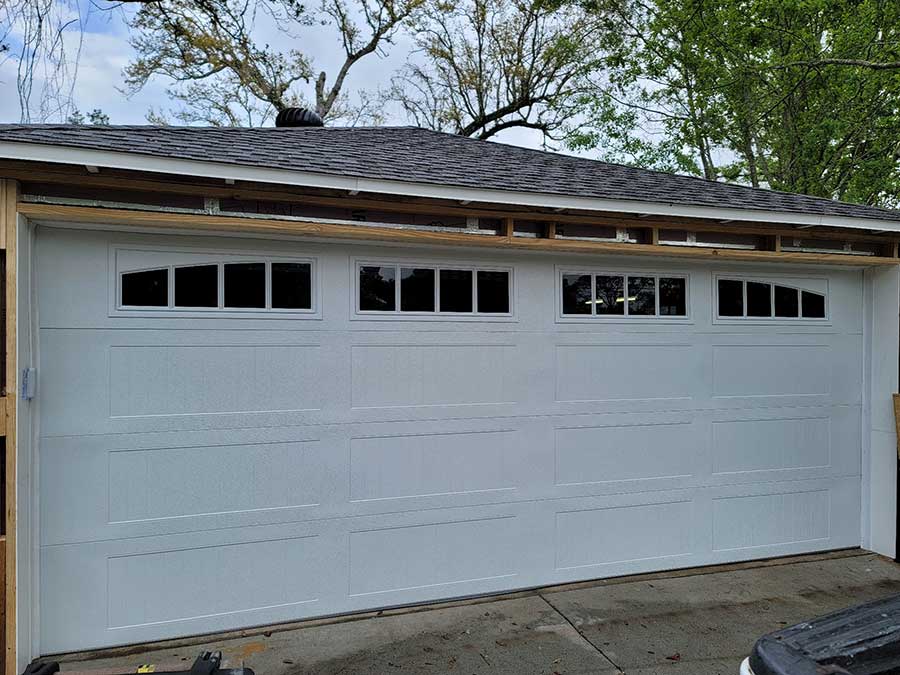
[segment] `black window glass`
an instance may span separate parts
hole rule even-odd
[[[426,268],[401,268],[400,272],[401,278],[400,298],[401,306],[401,311],[408,311],[431,312],[435,311],[435,270]]]
[[[656,301],[655,278],[651,277],[628,277],[628,311],[629,315],[647,316],[654,316],[656,313]]]
[[[718,315],[724,317],[740,317],[744,315],[743,304],[743,281],[720,279],[718,282]]]
[[[775,304],[775,317],[785,317],[790,318],[799,316],[799,293],[797,289],[790,288],[776,285],[774,290]]]
[[[395,311],[396,307],[395,296],[396,270],[392,267],[361,266],[359,274],[360,311]]]
[[[441,269],[440,274],[440,312],[473,312],[473,272],[469,270],[463,270]]]
[[[581,315],[585,314],[589,315],[592,313],[591,306],[592,302],[591,297],[591,275],[564,274],[562,278],[562,308],[563,314],[570,315]]]
[[[802,291],[802,314],[804,318],[825,318],[825,296],[821,294],[806,291]]]
[[[272,283],[271,292],[273,309],[312,309],[311,267],[310,263],[287,263],[279,262],[271,264]]]
[[[168,269],[161,269],[126,273],[122,275],[121,304],[127,306],[163,307],[168,306]]]
[[[218,265],[202,265],[200,266],[180,267],[175,269],[175,307],[218,307]]]
[[[686,279],[682,278],[671,278],[661,277],[659,280],[659,309],[660,315],[667,316],[686,316]]]
[[[477,271],[477,312],[482,313],[509,313],[510,309],[509,288],[509,273],[505,271]]]
[[[595,280],[596,296],[595,300],[596,314],[601,315],[624,315],[625,309],[624,282],[624,277],[616,276],[602,276],[598,275]]]
[[[249,263],[230,263],[224,265],[224,306],[231,308],[265,308],[265,263],[259,262]]]
[[[766,283],[752,282],[747,282],[747,317],[772,317],[772,304],[771,285]]]

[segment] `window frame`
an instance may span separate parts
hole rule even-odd
[[[657,270],[646,270],[561,266],[557,265],[555,290],[556,318],[557,323],[580,323],[600,321],[610,323],[656,323],[660,322],[686,324],[693,323],[691,312],[691,273],[682,271],[672,272]],[[627,295],[623,314],[595,314],[596,280],[597,276],[624,277],[625,293],[628,293],[628,277],[654,277],[655,301],[655,313],[651,315],[641,314],[629,314]],[[562,293],[563,287],[563,279],[565,275],[589,275],[591,279],[591,294],[592,312],[588,314],[564,314]],[[659,313],[660,294],[659,288],[659,278],[676,278],[685,280],[685,315],[664,315]]]
[[[352,259],[351,270],[351,319],[357,320],[416,321],[510,321],[516,320],[515,291],[515,270],[513,266],[500,264],[471,262],[437,261],[425,261],[418,259],[392,258],[388,259],[359,257]],[[359,275],[361,267],[390,267],[395,269],[395,309],[391,311],[371,310],[360,310],[360,294]],[[401,269],[433,269],[435,273],[434,294],[435,311],[401,311]],[[472,312],[454,312],[440,311],[440,270],[463,270],[472,272]],[[508,289],[509,312],[503,313],[477,312],[477,288],[479,272],[506,272],[509,280]]]
[[[246,251],[238,252],[218,249],[146,246],[110,245],[109,316],[126,317],[221,318],[321,318],[320,285],[318,258],[311,256],[274,255],[266,252]],[[224,269],[226,264],[262,262],[265,266],[265,307],[225,307]],[[302,309],[272,308],[272,263],[297,263],[310,265],[310,308]],[[180,267],[217,266],[217,307],[181,307],[175,305],[175,269]],[[123,305],[122,301],[122,278],[126,274],[161,269],[167,269],[167,306]],[[121,252],[135,253],[166,254],[187,258],[183,261],[125,268],[120,262]],[[189,261],[190,256],[197,256],[197,261]]]
[[[739,275],[724,273],[715,273],[713,279],[711,310],[713,323],[718,324],[752,324],[769,325],[775,323],[791,324],[796,323],[819,325],[829,325],[831,321],[830,287],[827,278],[819,277],[809,277],[805,279],[825,286],[824,290],[798,285],[804,278],[778,276],[746,275]],[[743,316],[720,316],[719,311],[719,280],[742,282],[743,302]],[[770,304],[772,316],[747,316],[747,283],[767,284],[770,288]],[[798,317],[777,316],[775,306],[775,289],[776,285],[798,291]],[[803,291],[824,296],[825,311],[823,317],[803,317]]]

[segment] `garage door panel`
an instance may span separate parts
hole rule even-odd
[[[44,547],[41,556],[41,581],[44,598],[41,616],[44,652],[52,652],[161,638],[168,635],[203,631],[203,626],[224,629],[261,623],[275,616],[283,620],[316,612],[315,608],[328,594],[335,595],[346,582],[346,538],[326,530],[321,523],[234,529],[178,535]],[[70,583],[74,575],[83,583]]]
[[[350,499],[354,502],[396,500],[405,500],[416,497],[504,491],[510,492],[521,486],[517,476],[516,463],[520,461],[521,435],[512,430],[407,434],[402,435],[354,437],[350,441]]]
[[[831,394],[833,357],[828,344],[803,345],[754,345],[716,345],[713,349],[713,396],[718,397],[736,397],[807,396],[812,398],[827,397]]]
[[[169,445],[179,439],[146,439],[137,435],[48,438],[41,441],[43,492],[41,538],[45,545],[201,530],[313,519],[329,503],[345,503],[347,493],[343,441],[333,433],[314,428],[303,433],[286,428],[294,434],[241,434],[224,444],[214,442],[221,437],[180,439],[183,444]],[[309,432],[322,434],[321,438],[311,437]]]
[[[670,502],[561,511],[556,514],[556,570],[594,567],[640,560],[676,557],[688,555],[696,548],[693,539],[693,503],[689,498]]]
[[[789,481],[770,485],[645,492],[461,508],[387,513],[361,517],[59,546],[44,546],[42,553],[45,634],[53,636],[43,651],[55,651],[154,638],[207,629],[222,629],[371,607],[398,604],[654,569],[685,567],[720,558],[740,559],[847,546],[858,525],[858,492],[831,481]],[[729,532],[734,510],[748,517],[779,514],[788,525],[774,525],[770,517],[757,530]],[[315,583],[315,594],[309,598],[300,592],[308,587],[282,581],[263,590],[255,587],[265,579],[283,579],[286,571]],[[241,584],[251,592],[215,592],[196,579],[201,573],[218,580],[217,587]],[[170,602],[143,597],[148,587],[157,587],[159,593],[179,592],[184,596]],[[288,605],[265,606],[249,603],[272,597],[294,598]],[[279,561],[277,570],[248,553],[266,551]],[[87,632],[72,618],[76,606],[81,618],[98,622]],[[83,571],[82,582],[58,593],[65,580]],[[129,624],[136,615],[146,619],[142,625]],[[827,514],[816,514],[814,509],[827,504]]]
[[[127,417],[266,412],[308,412],[322,409],[323,394],[318,383],[326,381],[326,371],[319,345],[271,345],[249,344],[215,345],[160,345],[149,346],[110,345],[108,353],[109,369],[110,417]]]
[[[861,464],[859,437],[861,433],[861,409],[856,406],[830,406],[722,411],[711,414],[711,479],[713,483],[759,482],[820,477],[860,476]]]
[[[405,345],[354,345],[349,358],[352,365],[352,407],[357,408],[371,408],[515,403],[515,391],[522,389],[515,386],[514,366],[516,355],[516,345],[475,343],[465,344],[409,344],[408,339]]]
[[[699,350],[687,343],[661,343],[639,344],[624,343],[600,344],[585,343],[556,345],[556,398],[558,402],[577,401],[623,401],[647,399],[669,399],[671,405],[683,407],[699,392],[703,392],[703,356]]]
[[[518,564],[516,558],[522,542],[515,537],[517,529],[514,516],[482,517],[471,519],[407,525],[388,528],[350,531],[349,540],[349,596],[382,595],[400,591],[516,576]]]
[[[670,486],[674,480],[690,478],[694,472],[693,459],[701,436],[690,416],[682,415],[680,420],[667,422],[650,419],[642,424],[632,417],[626,424],[601,423],[596,426],[585,426],[582,419],[580,426],[559,426],[555,427],[555,482],[557,486],[563,486],[642,481],[658,481]]]
[[[713,553],[742,552],[759,557],[759,550],[775,555],[792,553],[796,550],[811,550],[855,546],[859,544],[860,492],[859,482],[837,479],[789,481],[777,483],[731,486],[710,489],[711,503],[710,516],[713,535]]]
[[[322,345],[305,340],[302,333],[257,335],[252,332],[210,334],[203,331],[74,331],[54,330],[42,332],[42,381],[51,376],[53,384],[43,392],[44,436],[96,433],[152,432],[169,429],[200,429],[312,423],[323,423],[336,407],[343,408],[344,395],[338,395],[346,381],[338,370],[327,367],[344,352],[340,345]]]
[[[750,339],[748,335],[716,336],[710,342],[712,366],[711,396],[710,407],[727,408],[799,406],[841,404],[861,405],[862,339],[859,335],[844,335],[828,332],[820,335],[772,335]]]

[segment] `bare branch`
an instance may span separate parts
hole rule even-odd
[[[417,124],[466,136],[487,138],[515,127],[537,129],[550,139],[569,122],[577,95],[586,89],[595,58],[591,47],[600,28],[592,15],[573,5],[562,5],[544,0],[462,0],[451,8],[434,0],[422,13],[415,25],[419,53],[393,81],[389,98],[399,103],[408,116]]]
[[[884,62],[878,62],[860,59],[838,58],[821,58],[817,59],[804,61],[793,61],[774,68],[780,68],[803,67],[816,68],[824,66],[834,66],[855,67],[878,71],[893,70],[900,70],[900,61]]]
[[[416,9],[422,0],[335,0],[321,0],[321,5],[310,10],[299,0],[153,0],[138,3],[142,6],[130,21],[136,58],[125,68],[127,92],[136,93],[152,79],[161,78],[171,83],[169,95],[183,107],[172,115],[183,121],[217,124],[260,124],[270,119],[275,112],[310,101],[323,119],[357,119],[368,106],[360,96],[358,105],[351,105],[346,91],[347,77],[357,62],[389,44],[395,31]],[[303,33],[314,28],[320,31],[333,27],[345,59],[331,83],[326,72],[316,72],[312,57],[304,50]],[[274,25],[282,37],[275,45],[261,42],[258,38],[261,18]]]

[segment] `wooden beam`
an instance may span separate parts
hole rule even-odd
[[[555,239],[557,230],[557,223],[554,221],[552,221],[547,223],[546,237],[549,239]]]
[[[640,244],[615,242],[477,235],[462,233],[313,222],[294,220],[206,214],[191,214],[21,202],[19,212],[35,220],[121,225],[127,227],[148,227],[175,230],[188,230],[308,236],[333,239],[477,247],[489,247],[513,250],[661,256],[716,260],[776,261],[802,263],[822,263],[857,266],[892,265],[900,264],[900,260],[888,257],[818,253],[783,252]]]
[[[512,238],[514,235],[514,218],[505,218],[502,223],[502,228],[501,232],[502,236],[508,238]]]
[[[15,182],[3,179],[0,179],[0,249],[6,249],[6,242],[8,226],[7,222],[10,217],[10,212],[7,208],[7,198],[8,186]],[[15,211],[13,209],[12,213],[14,218]]]
[[[5,544],[6,552],[4,601],[5,609],[5,675],[16,675],[16,609],[17,587],[16,564],[16,528],[17,524],[16,499],[16,455],[17,351],[17,273],[17,217],[18,183],[12,180],[4,180],[0,200],[0,209],[5,214],[2,223],[5,234],[5,259],[6,343],[6,396],[0,400],[3,405],[0,411],[5,417],[6,438],[5,443]]]
[[[79,169],[49,165],[38,169],[17,163],[0,161],[0,171],[7,175],[34,182],[59,183],[72,186],[169,193],[173,194],[254,200],[290,202],[319,206],[352,209],[365,209],[410,214],[430,214],[467,216],[483,218],[534,220],[546,215],[561,223],[608,226],[657,227],[663,229],[686,229],[699,232],[722,232],[765,236],[780,233],[784,235],[855,241],[900,241],[900,234],[876,235],[830,228],[808,228],[800,232],[791,226],[774,224],[770,226],[735,220],[725,225],[720,222],[689,218],[602,212],[560,213],[540,209],[524,210],[520,207],[480,204],[461,206],[456,202],[448,203],[437,199],[389,197],[378,198],[368,195],[339,197],[305,192],[300,188],[292,190],[286,187],[242,182],[232,186],[224,185],[219,181],[206,183],[199,177],[188,182],[162,177],[135,177],[133,172],[110,170],[94,175]]]

